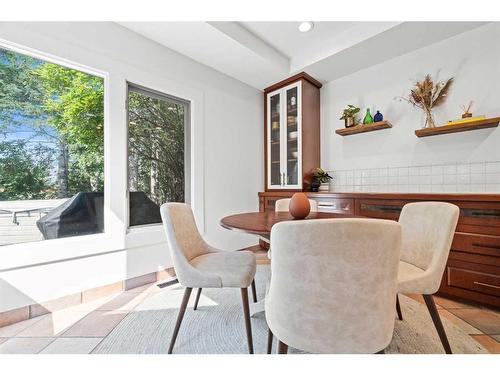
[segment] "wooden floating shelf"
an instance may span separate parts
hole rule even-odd
[[[493,117],[495,118],[484,119],[461,124],[451,125],[445,125],[437,127],[420,129],[415,131],[415,136],[420,137],[434,136],[436,135],[453,133],[469,131],[488,128],[497,127],[500,121],[500,117]]]
[[[336,133],[342,136],[346,136],[351,135],[379,130],[390,128],[393,127],[391,123],[387,121],[379,121],[381,122],[376,122],[369,124],[362,124],[347,128],[339,129],[336,130]]]

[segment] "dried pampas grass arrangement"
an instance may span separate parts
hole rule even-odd
[[[422,82],[415,82],[415,86],[411,90],[408,98],[400,98],[419,108],[425,112],[426,116],[426,122],[424,127],[427,128],[435,127],[434,118],[433,119],[432,109],[439,106],[445,102],[453,82],[454,78],[449,78],[448,80],[435,83],[431,76],[427,74]]]

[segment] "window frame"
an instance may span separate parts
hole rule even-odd
[[[103,209],[104,221],[104,227],[103,232],[99,233],[59,238],[55,239],[25,242],[17,243],[1,246],[2,252],[28,248],[36,249],[38,248],[43,249],[47,246],[54,246],[58,247],[65,244],[83,248],[87,246],[87,241],[102,241],[107,244],[108,248],[115,246],[116,240],[112,240],[110,232],[111,222],[109,192],[109,174],[110,170],[109,165],[110,159],[109,140],[110,122],[109,118],[110,104],[110,98],[109,75],[107,72],[82,64],[28,47],[2,39],[0,39],[0,48],[29,57],[101,78],[103,79],[104,95],[103,94],[104,133],[103,137],[104,149],[104,187],[103,191],[104,197]]]
[[[143,95],[160,100],[171,102],[175,104],[184,106],[185,110],[184,123],[184,195],[185,203],[191,204],[191,170],[191,144],[192,140],[191,135],[191,108],[192,104],[190,100],[185,99],[150,88],[127,80],[126,83],[126,103],[125,107],[126,113],[126,173],[127,177],[126,200],[126,223],[127,233],[138,230],[138,231],[161,227],[162,223],[143,224],[132,226],[130,224],[130,172],[129,157],[130,153],[129,130],[130,119],[129,102],[129,96],[130,92],[134,92]]]
[[[6,245],[0,247],[0,273],[14,271],[25,268],[98,256],[112,257],[119,253],[128,253],[139,248],[147,248],[156,249],[167,241],[162,226],[136,227],[128,230],[126,224],[127,194],[126,139],[127,125],[126,118],[127,82],[135,82],[146,87],[156,88],[159,92],[166,91],[190,101],[189,129],[190,133],[190,202],[200,233],[205,234],[206,229],[205,202],[205,177],[204,140],[206,120],[204,110],[206,100],[204,91],[187,83],[180,82],[158,69],[146,70],[141,66],[124,61],[118,61],[106,55],[99,55],[97,59],[88,50],[77,47],[66,52],[67,43],[63,41],[62,45],[43,45],[43,49],[38,48],[35,41],[22,37],[10,39],[0,38],[0,46],[6,49],[91,74],[104,78],[105,83],[104,104],[105,179],[104,188],[105,229],[104,233]]]

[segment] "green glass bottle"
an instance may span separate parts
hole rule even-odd
[[[367,107],[366,114],[363,120],[363,124],[369,124],[374,122],[373,118],[370,112],[370,109],[368,108]]]

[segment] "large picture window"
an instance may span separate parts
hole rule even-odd
[[[132,226],[161,223],[161,218],[159,212],[159,206],[166,202],[186,202],[189,198],[189,165],[187,148],[189,136],[187,126],[189,115],[189,103],[183,100],[135,86],[129,84],[128,103],[128,137],[129,215],[129,225]]]
[[[0,246],[24,242],[58,238],[103,232],[104,142],[104,79],[93,75],[4,49],[0,48]]]

